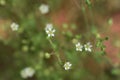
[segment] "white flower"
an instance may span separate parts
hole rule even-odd
[[[20,72],[22,78],[24,78],[24,79],[32,77],[35,73],[35,70],[33,68],[29,67],[25,68]]]
[[[64,65],[65,70],[67,70],[71,69],[72,64],[70,62],[66,62]]]
[[[88,43],[84,45],[85,49],[85,51],[87,51],[91,52],[92,51],[91,48],[92,46],[89,41]]]
[[[5,5],[6,3],[6,1],[4,0],[0,0],[0,4],[2,5]]]
[[[78,42],[76,45],[76,51],[82,51],[83,46]]]
[[[50,37],[54,36],[54,34],[56,30],[54,29],[52,24],[47,24],[45,30],[48,35],[48,37]]]
[[[39,8],[40,12],[43,14],[47,14],[49,11],[49,6],[45,4],[41,4]]]
[[[17,31],[19,27],[19,25],[17,23],[13,22],[10,27],[12,27],[10,28],[14,31]]]

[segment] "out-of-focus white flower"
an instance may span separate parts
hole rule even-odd
[[[70,62],[66,62],[64,65],[64,69],[67,70],[71,69],[72,64]]]
[[[85,51],[87,51],[91,52],[92,50],[91,51],[92,44],[91,46],[90,42],[89,42],[84,45],[85,49]]]
[[[35,73],[35,70],[34,69],[30,67],[27,67],[23,69],[20,73],[22,78],[24,78],[24,79],[32,77]]]
[[[45,28],[45,30],[48,35],[48,37],[50,37],[54,36],[54,34],[56,30],[54,29],[52,24],[47,24]]]
[[[6,0],[0,0],[0,4],[3,5],[7,4],[6,3]]]
[[[12,27],[10,28],[14,31],[17,31],[19,27],[19,25],[17,23],[13,22],[10,27]]]
[[[39,9],[42,15],[43,14],[47,14],[49,11],[49,6],[45,4],[41,4],[39,8]]]
[[[76,51],[82,51],[83,46],[78,42],[76,45]]]

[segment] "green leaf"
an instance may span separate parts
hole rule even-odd
[[[113,21],[111,17],[108,21],[108,24],[111,25],[113,24]]]
[[[111,71],[112,73],[112,74],[116,75],[120,75],[120,69],[116,68]]]
[[[86,4],[89,6],[91,6],[91,1],[90,0],[86,0]]]

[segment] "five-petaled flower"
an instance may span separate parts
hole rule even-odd
[[[47,24],[45,30],[48,35],[48,37],[53,37],[56,30],[54,29],[52,24]]]
[[[49,6],[45,4],[41,4],[39,8],[39,9],[42,15],[43,14],[47,14],[49,11]]]
[[[92,44],[91,46],[90,42],[89,42],[84,45],[85,51],[87,51],[91,52],[92,50],[91,51]]]
[[[35,70],[34,69],[30,67],[27,67],[23,69],[20,73],[22,78],[24,78],[24,79],[32,77],[35,73]]]
[[[72,64],[70,62],[66,62],[64,65],[64,69],[67,70],[71,69]]]
[[[79,41],[76,45],[76,51],[82,51],[83,47],[80,43]]]
[[[10,26],[13,31],[17,31],[19,27],[19,25],[17,23],[13,22]]]

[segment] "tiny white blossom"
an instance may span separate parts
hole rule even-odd
[[[56,30],[54,29],[52,24],[47,24],[45,28],[45,30],[48,35],[48,37],[50,37],[54,36],[54,34]]]
[[[43,14],[47,14],[49,11],[49,6],[45,4],[41,4],[39,8],[39,9],[42,15]]]
[[[19,27],[19,25],[17,23],[13,22],[10,26],[13,31],[17,31]]]
[[[24,79],[32,77],[35,73],[35,70],[34,69],[30,67],[27,67],[23,69],[20,73],[22,78],[24,78]]]
[[[76,51],[82,51],[83,46],[78,42],[76,45]]]
[[[72,64],[70,62],[66,62],[64,65],[64,69],[67,70],[71,69]]]
[[[87,51],[91,52],[92,50],[91,51],[92,44],[91,46],[90,42],[89,42],[84,45],[85,49],[85,51]]]
[[[0,4],[2,5],[5,5],[6,3],[6,1],[4,0],[0,0]]]

